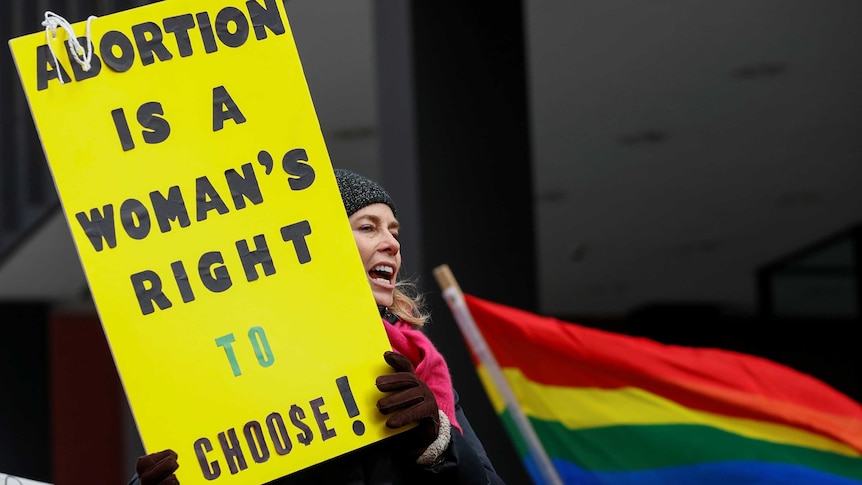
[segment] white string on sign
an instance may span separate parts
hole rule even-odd
[[[52,55],[59,80],[61,84],[65,83],[60,69],[55,50],[54,51],[52,40],[57,38],[57,29],[61,28],[66,31],[69,38],[68,47],[70,54],[70,58],[79,64],[85,72],[91,68],[92,50],[93,45],[91,41],[91,23],[97,17],[92,15],[87,18],[85,41],[87,45],[86,51],[81,45],[71,25],[65,18],[50,11],[45,11],[45,20],[41,23],[45,28],[47,44]]]

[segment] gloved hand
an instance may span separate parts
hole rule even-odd
[[[414,451],[417,455],[422,453],[437,437],[440,425],[437,401],[428,385],[415,374],[414,367],[407,357],[395,352],[387,351],[384,355],[384,360],[397,372],[378,377],[376,381],[377,388],[383,392],[392,392],[394,393],[380,399],[377,404],[380,411],[385,415],[397,413],[387,419],[386,426],[393,429],[401,427],[414,422],[418,423],[417,429],[411,431],[417,446]]]
[[[179,485],[179,482],[174,473],[178,468],[177,457],[177,453],[169,449],[137,458],[136,469],[141,485]]]

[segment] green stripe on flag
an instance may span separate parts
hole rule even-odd
[[[862,458],[854,458],[802,447],[774,443],[744,437],[706,426],[694,425],[681,425],[615,426],[573,430],[557,422],[536,419],[531,417],[530,421],[547,453],[553,459],[562,459],[587,470],[606,471],[631,471],[721,461],[757,461],[794,464],[854,479],[862,479]],[[501,415],[505,427],[513,438],[519,436],[508,411]],[[515,447],[523,457],[528,454],[521,438],[514,438]]]

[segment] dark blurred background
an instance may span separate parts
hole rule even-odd
[[[399,205],[406,272],[418,277],[434,312],[429,333],[449,360],[463,403],[501,474],[512,485],[528,481],[482,390],[461,338],[433,282],[432,268],[449,263],[465,292],[497,302],[578,323],[675,344],[730,349],[769,358],[815,376],[862,402],[862,361],[859,357],[862,259],[862,135],[862,3],[854,0],[783,0],[704,2],[573,1],[413,2],[406,0],[284,0],[333,165],[353,169],[384,182]],[[55,483],[124,483],[142,450],[63,216],[8,49],[0,58],[0,358],[0,471]],[[46,9],[75,22],[151,2],[115,0],[5,0],[0,25],[3,40],[38,31]]]

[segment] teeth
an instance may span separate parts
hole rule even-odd
[[[394,267],[384,264],[380,264],[373,267],[369,272],[371,277],[373,281],[377,281],[382,283],[391,284],[394,274]]]

